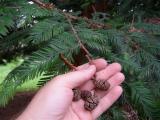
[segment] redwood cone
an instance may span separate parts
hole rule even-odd
[[[95,87],[101,90],[108,90],[110,86],[109,82],[105,80],[99,80],[93,79],[93,84],[94,82]]]
[[[84,107],[86,110],[91,111],[95,109],[98,105],[99,101],[98,97],[96,95],[92,95],[92,96],[86,98],[85,102]]]
[[[78,89],[76,88],[72,90],[73,92],[74,97],[73,95],[73,101],[77,101],[81,99],[81,91]]]
[[[87,98],[92,96],[92,93],[90,91],[86,90],[82,90],[81,93],[81,98],[84,100],[88,99]]]

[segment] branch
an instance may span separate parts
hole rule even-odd
[[[92,4],[91,6],[95,14],[97,12],[95,6]]]
[[[88,60],[91,61],[91,54],[89,52],[82,43],[81,40],[78,35],[77,32],[73,26],[73,23],[72,25],[70,18],[66,15],[68,14],[64,14],[66,17],[70,25],[74,35],[75,35],[76,38],[80,46],[85,53],[88,57]]]
[[[131,24],[130,28],[131,30],[134,26],[135,17],[133,13],[132,21]]]

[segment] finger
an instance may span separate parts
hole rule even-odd
[[[108,80],[109,84],[110,82],[110,86],[109,90],[106,91],[95,90],[95,94],[100,98],[104,97],[108,92],[108,91],[114,87],[120,85],[125,79],[125,77],[123,73],[119,72],[117,73]]]
[[[121,65],[118,63],[114,63],[109,65],[104,69],[103,69],[100,71],[96,73],[96,79],[106,80],[113,75],[120,71],[121,71]],[[94,85],[92,81],[88,81],[88,82],[83,85],[82,85],[80,89],[85,90],[92,90],[94,87]]]
[[[115,86],[117,87],[112,88],[108,94],[101,99],[96,109],[92,111],[92,115],[94,119],[96,119],[104,112],[110,107],[111,107],[112,104],[119,98],[122,93],[122,88],[119,86]]]
[[[118,72],[122,71],[120,70],[122,69],[120,64],[118,63],[113,63],[109,65],[104,69],[96,73],[96,79],[106,80],[107,79]]]
[[[87,69],[76,71],[70,72],[63,75],[60,75],[54,78],[54,80],[53,80],[55,85],[57,86],[61,86],[70,88],[72,89],[81,85],[91,79],[91,77],[95,74],[96,70],[96,67],[94,65],[90,65]]]
[[[98,71],[104,69],[107,65],[107,61],[101,58],[99,59],[98,59],[91,61],[94,63],[92,64],[96,66],[96,70]],[[82,70],[87,68],[88,66],[89,68],[89,63],[87,63],[83,65],[77,67],[78,70]]]
[[[92,80],[90,80],[80,86],[80,89],[83,90],[89,90],[89,91],[95,88],[93,87],[96,85],[94,85]]]
[[[93,63],[96,67],[96,71],[99,71],[105,68],[106,68],[107,65],[107,61],[101,58],[99,59],[97,59],[92,61]],[[81,86],[80,85],[80,89],[85,90],[90,90],[94,88],[94,85],[92,81],[88,81],[85,83]],[[78,67],[78,69],[85,69],[85,67],[89,66],[88,62],[87,64],[85,64],[81,66]]]

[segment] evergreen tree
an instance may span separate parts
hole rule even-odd
[[[124,92],[119,100],[112,108],[99,118],[101,120],[105,119],[114,120],[128,119],[141,120],[158,120],[160,117],[160,68],[160,43],[159,39],[160,33],[160,25],[141,22],[132,22],[132,24],[125,24],[119,28],[109,28],[107,24],[99,22],[99,19],[93,20],[76,16],[74,13],[65,13],[53,6],[53,4],[48,4],[47,0],[43,4],[42,2],[34,3],[23,0],[0,0],[0,58],[3,58],[2,54],[19,49],[20,51],[29,47],[36,48],[31,51],[29,56],[22,64],[10,72],[4,81],[0,86],[0,105],[3,106],[7,104],[10,99],[14,96],[16,88],[25,82],[33,79],[40,75],[44,76],[39,82],[40,86],[44,85],[51,78],[56,75],[64,73],[68,70],[59,58],[59,54],[62,53],[73,63],[82,63],[86,60],[79,61],[75,60],[77,56],[81,56],[81,52],[80,47],[72,30],[67,18],[71,19],[73,25],[82,41],[82,42],[93,56],[94,58],[98,57],[102,57],[113,62],[120,62],[123,67],[123,72],[125,73],[126,77],[125,83],[123,84]]]

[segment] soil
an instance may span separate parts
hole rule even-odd
[[[25,92],[21,93],[17,93],[13,99],[13,100],[10,101],[8,105],[4,108],[0,108],[0,120],[14,120],[19,114],[23,112],[23,111],[29,103],[35,94],[37,92]]]

